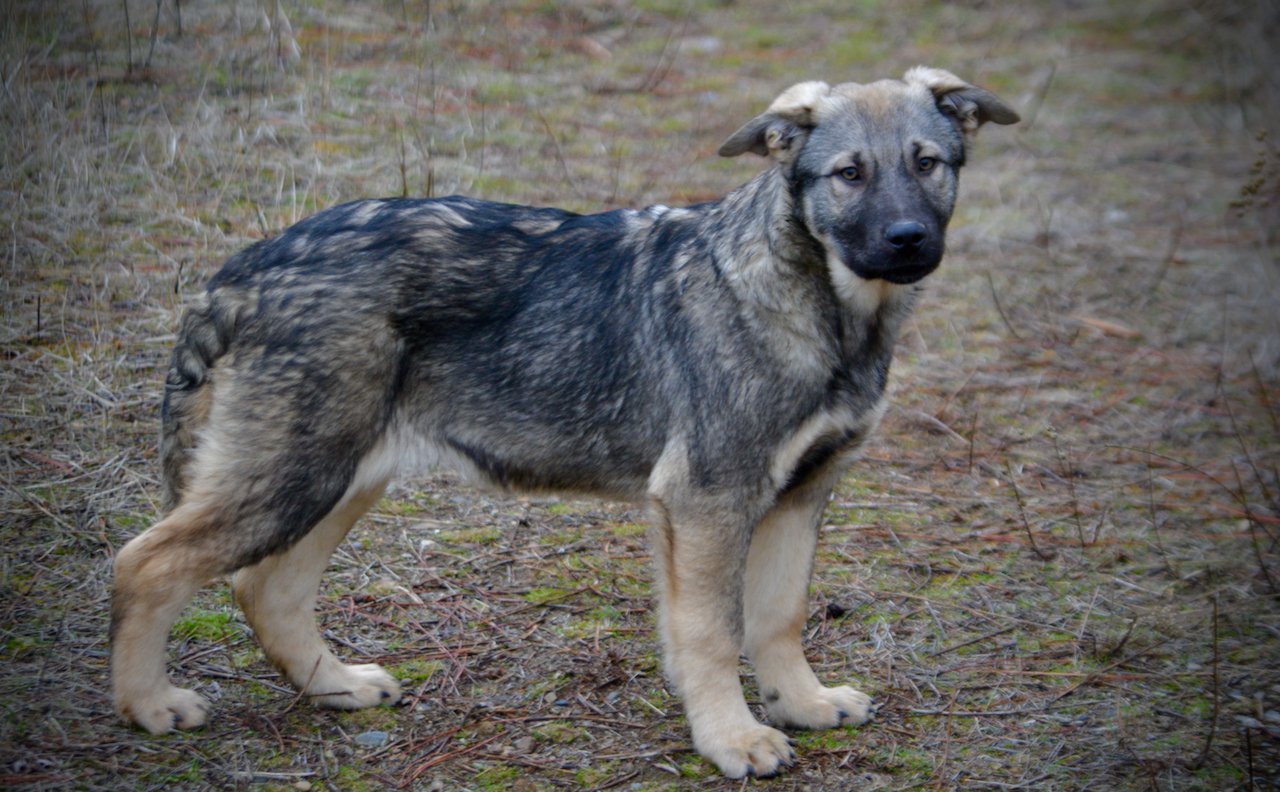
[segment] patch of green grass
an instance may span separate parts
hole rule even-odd
[[[583,789],[594,789],[609,781],[620,770],[619,763],[611,761],[606,761],[584,767],[574,772],[574,780],[577,787]]]
[[[181,768],[172,768],[168,767],[158,768],[149,775],[153,782],[162,787],[169,787],[185,785],[197,785],[204,781],[203,764],[200,759],[193,759]]]
[[[3,648],[4,657],[9,660],[16,660],[34,653],[43,651],[46,646],[45,642],[37,638],[30,636],[17,635],[9,638],[5,641]]]
[[[189,611],[175,623],[172,633],[175,638],[217,643],[231,640],[242,635],[242,626],[235,621],[231,613],[226,610],[209,610],[196,608]]]
[[[558,629],[559,634],[567,638],[583,638],[599,634],[603,635],[610,633],[613,628],[624,621],[623,615],[615,606],[605,604],[597,607],[583,614],[578,615]]]
[[[328,780],[339,792],[374,792],[384,787],[372,779],[367,778],[359,769],[351,765],[343,765]]]
[[[614,524],[611,529],[612,533],[621,537],[637,537],[642,538],[646,536],[648,528],[645,524],[632,522]]]
[[[520,778],[521,772],[517,766],[501,764],[495,764],[483,768],[472,776],[472,782],[477,785],[476,789],[496,792],[511,789],[512,785]]]
[[[709,762],[700,757],[695,755],[682,762],[678,767],[681,777],[689,779],[700,780],[718,777],[718,770]]]
[[[531,733],[534,738],[544,743],[565,744],[570,744],[586,736],[586,730],[565,721],[551,721],[534,728]]]
[[[395,709],[384,706],[379,706],[356,710],[344,711],[341,716],[346,731],[356,730],[363,731],[369,730],[391,731],[400,723],[400,715]]]
[[[415,659],[387,667],[388,672],[405,684],[420,684],[428,681],[444,668],[443,662],[438,660]]]
[[[272,701],[278,699],[280,695],[277,691],[271,689],[255,680],[249,680],[242,685],[249,698],[255,701],[264,702]]]
[[[420,514],[426,511],[431,503],[421,504],[412,500],[399,499],[390,497],[383,497],[375,507],[375,511],[391,516],[409,517]]]
[[[801,754],[813,751],[834,751],[849,747],[851,738],[847,730],[843,729],[824,729],[822,730],[802,731],[792,734],[797,752]]]
[[[455,544],[472,544],[485,545],[497,543],[502,538],[502,533],[499,528],[492,526],[458,529],[440,533],[438,537],[440,541]]]
[[[548,547],[564,547],[581,540],[583,536],[583,530],[580,528],[568,528],[563,530],[553,531],[538,538],[538,544]]]
[[[536,587],[525,593],[522,597],[525,601],[535,605],[544,605],[562,601],[571,597],[576,594],[577,590],[553,587]]]

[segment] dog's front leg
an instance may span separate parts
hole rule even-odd
[[[730,504],[691,504],[687,498],[665,499],[654,497],[654,549],[660,605],[660,623],[668,675],[682,697],[696,750],[729,777],[772,776],[796,757],[786,734],[757,722],[746,704],[737,670],[742,641],[742,589],[750,531],[749,520],[734,521],[721,516],[737,512]]]
[[[754,665],[761,693],[773,723],[808,729],[822,729],[861,724],[869,718],[871,701],[867,695],[848,686],[825,687],[817,678],[804,655],[800,639],[807,614],[808,590],[821,515],[831,488],[818,482],[783,496],[763,518],[753,533],[748,559],[744,596],[745,626],[745,652]]]

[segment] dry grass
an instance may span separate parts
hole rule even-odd
[[[681,708],[662,686],[649,615],[648,558],[637,511],[607,504],[485,497],[442,477],[403,483],[338,553],[319,614],[342,653],[387,663],[405,682],[404,706],[347,714],[315,711],[280,685],[220,586],[186,613],[173,643],[173,673],[217,701],[215,720],[199,733],[151,739],[116,722],[107,699],[105,627],[111,553],[154,515],[157,395],[178,309],[227,254],[324,206],[363,195],[456,193],[581,209],[705,200],[745,180],[758,163],[714,160],[719,140],[795,79],[874,78],[928,61],[990,86],[1024,110],[1024,125],[984,133],[973,154],[947,261],[904,342],[894,378],[895,406],[877,443],[840,490],[826,523],[807,645],[823,678],[856,680],[880,701],[879,719],[858,731],[798,735],[802,763],[773,788],[1263,789],[1280,785],[1280,271],[1277,261],[1279,89],[1268,60],[1280,28],[1267,3],[1023,5],[811,2],[334,2],[189,3],[161,2],[147,2],[11,3],[0,22],[0,353],[0,430],[5,438],[0,506],[0,785],[34,788],[589,789],[732,788],[689,751]]]

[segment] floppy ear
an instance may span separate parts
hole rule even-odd
[[[718,153],[725,157],[734,157],[749,151],[762,156],[768,156],[779,162],[787,162],[793,159],[811,129],[816,125],[816,111],[819,101],[831,91],[826,82],[812,81],[797,84],[786,90],[773,101],[766,112],[749,121],[729,137],[721,146]]]
[[[926,88],[933,94],[939,110],[952,119],[966,136],[972,135],[984,123],[1012,124],[1020,120],[1019,115],[990,92],[967,83],[945,70],[921,66],[917,66],[909,70],[904,77],[904,82]]]

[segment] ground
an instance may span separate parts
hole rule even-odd
[[[0,786],[29,788],[442,789],[1272,789],[1280,785],[1280,316],[1277,11],[1267,2],[1025,3],[814,0],[490,2],[251,0],[229,3],[14,0],[0,21],[0,433]],[[338,551],[317,614],[342,656],[387,665],[405,684],[401,706],[354,713],[319,711],[299,700],[265,661],[221,582],[186,610],[171,641],[171,675],[215,701],[213,721],[197,732],[152,738],[117,721],[105,691],[111,555],[156,516],[158,397],[180,307],[230,253],[323,207],[365,195],[466,195],[587,210],[708,200],[751,178],[761,161],[717,159],[718,143],[793,81],[896,77],[914,63],[938,65],[991,89],[1022,111],[1020,126],[983,129],[971,150],[945,262],[902,341],[891,382],[893,405],[877,439],[841,486],[824,519],[806,646],[821,678],[853,682],[876,697],[878,718],[860,729],[797,734],[799,766],[774,781],[723,782],[691,749],[681,706],[664,686],[655,643],[643,509],[630,505],[480,494],[446,474],[400,482]]]

